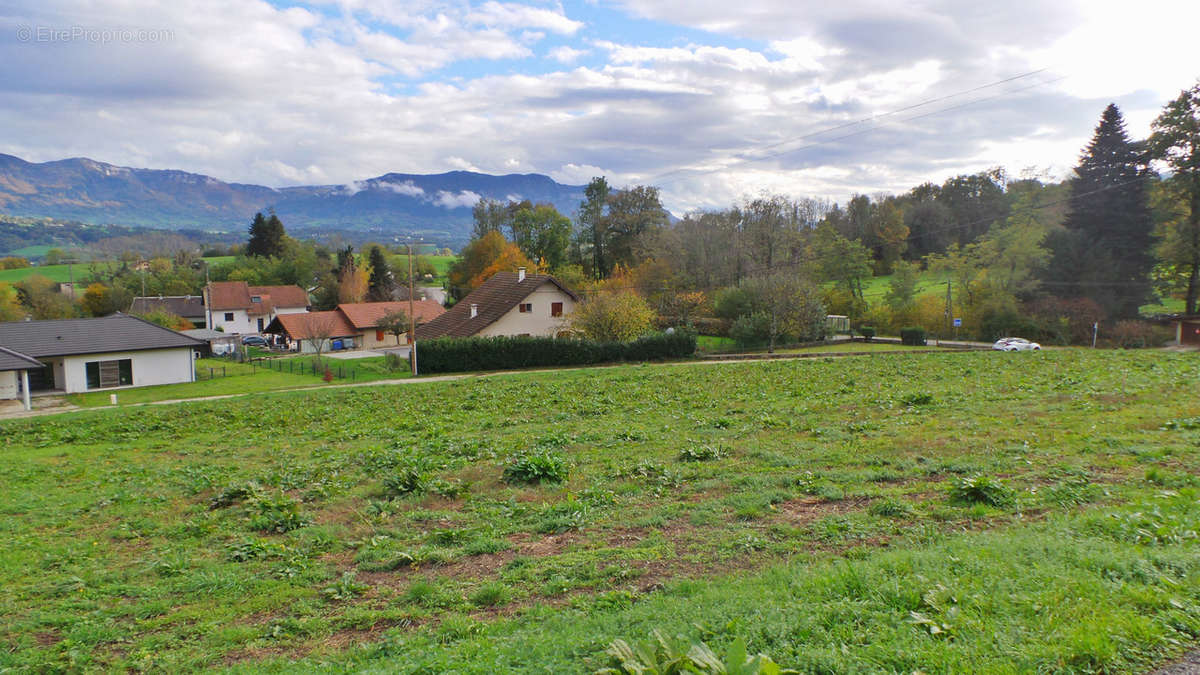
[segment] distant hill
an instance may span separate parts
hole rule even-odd
[[[307,186],[279,188],[223,182],[212,177],[173,170],[134,169],[78,158],[34,164],[13,156],[0,154],[0,212],[14,216],[45,217],[99,224],[108,223],[174,229],[244,229],[257,211],[273,207],[288,228],[334,227],[338,229],[420,234],[427,237],[462,237],[470,230],[472,205],[481,197],[549,202],[570,217],[583,199],[583,186],[562,185],[541,174],[491,175],[461,171],[429,175],[391,173],[346,185]]]

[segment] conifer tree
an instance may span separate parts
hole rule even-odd
[[[1085,149],[1072,181],[1069,208],[1064,224],[1065,230],[1049,240],[1055,256],[1048,277],[1058,285],[1053,290],[1062,297],[1087,297],[1099,302],[1110,318],[1136,317],[1139,306],[1153,297],[1149,275],[1153,262],[1153,223],[1148,201],[1145,159],[1139,144],[1129,141],[1121,113],[1114,103],[1105,109],[1091,141]]]
[[[392,272],[384,254],[382,247],[373,245],[369,253],[369,261],[370,271],[367,295],[369,301],[378,302],[393,300],[393,292],[395,284]]]
[[[265,257],[281,257],[284,252],[284,244],[286,233],[283,224],[273,210],[267,218],[259,211],[255,216],[249,228],[249,238],[246,249],[246,254],[250,256]]]
[[[1164,263],[1171,266],[1186,279],[1185,313],[1195,315],[1200,294],[1200,82],[1168,103],[1152,125],[1152,134],[1149,143],[1152,154],[1169,167],[1171,174],[1165,186],[1177,208],[1176,216],[1166,225],[1159,251]]]

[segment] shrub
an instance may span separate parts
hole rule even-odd
[[[729,336],[734,339],[739,349],[757,348],[767,344],[770,334],[770,317],[765,313],[755,313],[742,316],[736,319],[730,327]]]
[[[1014,500],[1014,493],[1012,489],[1000,481],[989,476],[977,475],[957,479],[950,487],[950,501],[961,504],[984,504],[996,507],[1004,507],[1012,504]]]
[[[251,527],[264,532],[285,533],[306,526],[311,522],[300,510],[300,502],[282,493],[274,495],[259,495],[254,498],[252,506],[256,512],[250,522]]]
[[[430,373],[517,369],[537,367],[586,365],[609,362],[641,361],[684,358],[694,355],[696,348],[696,334],[686,330],[677,330],[672,333],[653,334],[630,342],[597,342],[592,340],[537,337],[438,338],[420,343],[418,356],[421,372]]]
[[[706,445],[697,447],[688,447],[681,450],[678,456],[679,461],[689,462],[708,461],[717,460],[725,457],[729,454],[725,449],[719,446],[712,446]]]
[[[503,472],[503,480],[509,484],[520,483],[540,484],[544,482],[551,483],[560,483],[566,480],[569,474],[570,467],[565,458],[559,454],[546,451],[523,453],[516,455]]]
[[[648,304],[638,294],[631,292],[618,293],[601,293],[578,305],[571,316],[570,323],[572,328],[590,339],[601,341],[631,341],[650,332],[655,314]]]
[[[925,329],[918,327],[906,327],[901,329],[900,334],[902,344],[913,346],[923,346],[927,344]]]
[[[876,335],[876,331],[874,327],[870,326],[862,326],[857,330],[864,338],[864,340],[868,341],[872,339]]]
[[[1143,321],[1131,320],[1124,320],[1116,323],[1111,330],[1111,342],[1117,347],[1128,349],[1161,347],[1173,339],[1173,335],[1169,329]]]
[[[411,494],[420,494],[425,491],[428,481],[425,468],[414,462],[410,462],[402,466],[397,467],[394,472],[383,479],[383,485],[387,492],[394,496],[401,496]]]

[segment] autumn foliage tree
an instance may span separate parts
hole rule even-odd
[[[492,230],[470,243],[463,249],[461,257],[449,268],[448,275],[451,295],[459,300],[496,273],[503,271],[515,271],[520,267],[525,267],[531,273],[537,270],[538,266],[527,258],[515,244],[507,241],[499,231]]]
[[[577,306],[571,316],[571,327],[583,336],[596,341],[628,341],[636,339],[650,332],[656,314],[645,301],[634,292],[625,292],[606,292],[600,293]]]

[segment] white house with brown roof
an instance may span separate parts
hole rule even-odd
[[[210,282],[204,289],[204,303],[209,317],[208,326],[213,329],[234,334],[257,334],[263,332],[267,325],[278,315],[308,312],[310,305],[307,292],[297,285],[273,286],[251,286],[243,281]]]
[[[502,336],[558,336],[566,327],[568,318],[579,302],[578,296],[551,275],[529,274],[522,268],[515,272],[498,272],[440,316],[417,328],[417,339],[430,339],[439,337]]]
[[[325,340],[321,345],[321,351],[344,349],[370,349],[407,345],[407,335],[398,339],[395,335],[384,331],[379,325],[384,317],[399,310],[406,315],[410,312],[410,303],[406,301],[388,301],[390,302],[345,303],[338,305],[336,310],[277,316],[263,331],[278,334],[297,344],[300,352],[315,353],[318,340]],[[426,300],[413,301],[411,308],[419,325],[444,314],[446,310],[438,303]]]

